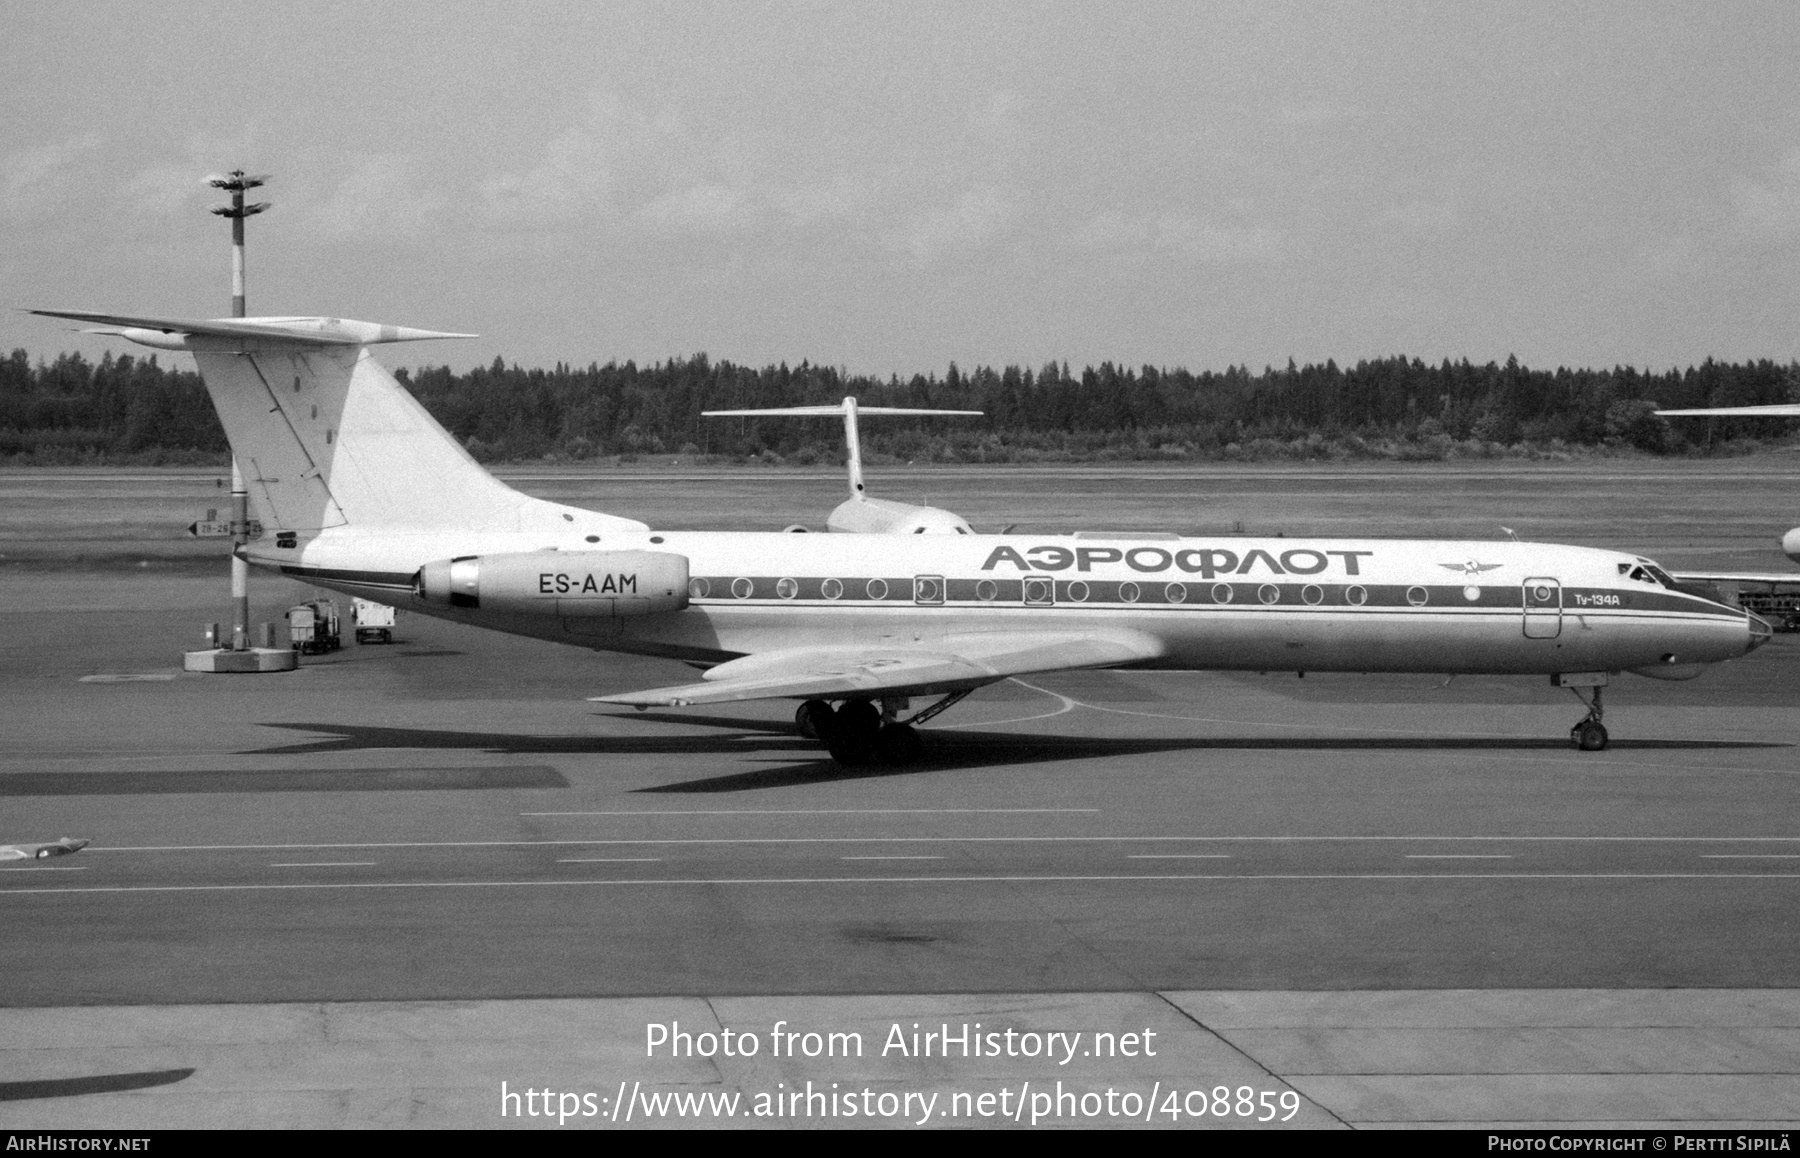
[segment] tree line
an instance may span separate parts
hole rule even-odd
[[[982,410],[982,418],[885,419],[863,426],[864,448],[874,458],[946,462],[1350,457],[1432,459],[1469,455],[1545,455],[1628,449],[1655,454],[1731,451],[1792,435],[1792,420],[1683,420],[1672,423],[1653,414],[1656,409],[1800,402],[1800,363],[1706,361],[1684,369],[1530,369],[1518,363],[1427,362],[1399,356],[1365,361],[1200,371],[1102,364],[1073,372],[1067,363],[964,370],[881,379],[808,363],[750,368],[698,355],[639,366],[635,361],[528,369],[503,361],[461,372],[437,365],[396,373],[423,405],[481,461],[669,456],[807,464],[842,460],[841,427],[830,420],[701,418],[701,411],[824,404],[852,394],[864,405]],[[221,462],[228,446],[196,372],[146,357],[107,354],[96,364],[73,352],[35,361],[21,348],[0,363],[0,460],[16,463]]]

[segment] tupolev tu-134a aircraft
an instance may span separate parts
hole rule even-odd
[[[1087,668],[1539,674],[1573,691],[1589,709],[1570,736],[1582,750],[1605,748],[1601,690],[1618,671],[1681,680],[1768,642],[1768,623],[1676,581],[1649,560],[1619,551],[1523,542],[1205,537],[1148,534],[1011,536],[677,531],[527,496],[494,479],[371,355],[373,344],[461,336],[331,318],[259,318],[195,321],[71,311],[34,311],[84,322],[148,347],[192,352],[243,472],[264,537],[239,548],[249,563],[283,575],[467,624],[606,651],[666,657],[706,668],[700,681],[595,699],[640,708],[785,698],[800,701],[795,721],[841,762],[904,761],[920,751],[914,726],[983,686],[1018,675]],[[917,697],[943,697],[907,715]]]

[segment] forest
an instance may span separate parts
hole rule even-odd
[[[1102,363],[1075,371],[1066,363],[947,371],[885,380],[807,363],[750,368],[698,355],[639,366],[634,361],[529,369],[503,361],[462,372],[432,365],[395,371],[402,384],[479,460],[493,462],[679,457],[696,461],[810,465],[842,461],[841,427],[833,420],[702,418],[701,411],[833,403],[852,394],[861,404],[982,410],[980,418],[893,419],[863,424],[864,445],[871,460],[987,463],[1102,460],[1443,459],[1462,457],[1558,457],[1588,454],[1730,454],[1792,439],[1797,422],[1783,419],[1662,419],[1655,409],[1800,402],[1800,363],[1707,361],[1684,369],[1532,369],[1518,363],[1425,362],[1400,356],[1365,361],[1200,371]],[[226,441],[196,372],[149,357],[107,354],[97,363],[73,353],[35,360],[18,348],[0,363],[0,464],[30,465],[223,463]]]

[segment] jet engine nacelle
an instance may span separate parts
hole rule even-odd
[[[414,576],[414,596],[424,603],[450,608],[583,619],[635,616],[680,610],[688,606],[688,558],[668,552],[634,551],[541,551],[460,557],[426,564]]]
[[[1793,561],[1800,562],[1800,526],[1788,531],[1783,537],[1781,546],[1785,554]]]

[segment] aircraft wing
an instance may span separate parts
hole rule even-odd
[[[1800,403],[1786,403],[1732,407],[1659,410],[1654,413],[1663,416],[1756,417],[1800,417]]]
[[[1126,630],[1088,633],[987,633],[948,638],[929,645],[855,648],[793,648],[754,654],[710,668],[702,682],[609,696],[591,697],[594,701],[640,707],[689,705],[776,698],[860,698],[947,693],[971,689],[1016,675],[1050,671],[1119,666],[1155,659],[1164,651],[1162,641],[1141,632]]]

